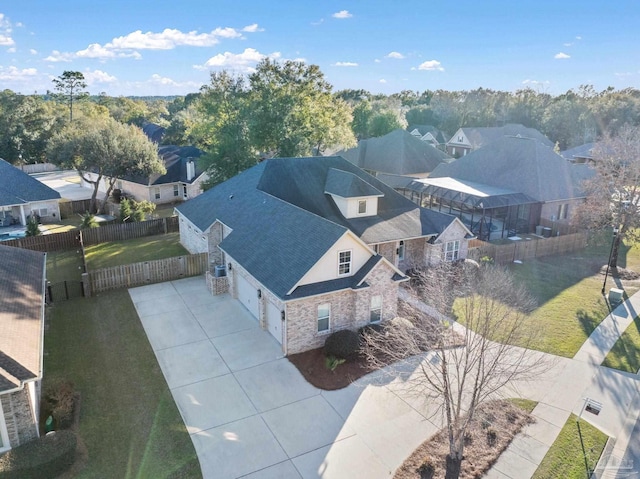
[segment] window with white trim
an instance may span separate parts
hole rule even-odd
[[[351,273],[351,266],[352,254],[351,250],[347,250],[339,252],[339,262],[338,275],[346,275]]]
[[[331,308],[329,303],[325,303],[318,306],[317,311],[317,331],[322,332],[329,331],[330,321],[330,314]]]
[[[382,295],[376,295],[371,297],[370,306],[370,323],[378,323],[381,321],[382,305]]]
[[[401,240],[399,243],[398,251],[398,258],[401,262],[402,261],[405,259],[405,242]]]
[[[358,203],[358,214],[366,214],[367,210],[367,201],[365,200],[359,200]]]
[[[173,186],[173,196],[175,197],[179,196],[179,186],[180,185],[176,184],[174,185]]]
[[[445,244],[445,261],[454,261],[459,258],[460,240],[456,240],[454,241],[450,241]]]
[[[38,213],[40,217],[44,217],[48,216],[48,209],[46,208],[40,208]]]
[[[154,190],[154,195],[155,199],[160,199],[160,189],[159,187],[155,187]]]

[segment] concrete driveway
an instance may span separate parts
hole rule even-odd
[[[296,478],[387,478],[417,446],[440,427],[426,418],[433,416],[422,400],[404,393],[400,382],[383,383],[382,376],[374,374],[340,391],[322,391],[308,384],[283,355],[279,345],[269,333],[261,330],[257,322],[241,304],[227,295],[213,296],[207,291],[203,276],[131,289],[130,294],[197,452],[205,478],[291,479]]]

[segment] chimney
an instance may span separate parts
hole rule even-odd
[[[195,176],[195,164],[193,160],[188,160],[186,164],[186,167],[187,181],[191,181]]]

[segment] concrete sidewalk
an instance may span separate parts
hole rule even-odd
[[[598,416],[587,413],[582,414],[582,419],[592,424],[614,439],[615,445],[609,457],[603,458],[608,474],[614,474],[631,439],[631,435],[640,414],[640,378],[636,375],[607,368],[600,365],[619,337],[632,322],[640,310],[640,291],[617,307],[597,327],[572,359],[557,357],[546,353],[532,352],[542,360],[548,360],[552,365],[548,373],[531,384],[523,383],[513,384],[502,393],[506,396],[523,397],[539,401],[532,413],[537,422],[526,427],[513,441],[485,477],[492,479],[528,479],[533,475],[571,414],[580,415],[585,403],[585,397],[601,403],[604,407]],[[439,317],[438,313],[427,305],[410,296],[408,292],[401,290],[400,298],[427,313]],[[466,334],[466,327],[452,320],[452,328],[462,334]],[[635,467],[640,471],[640,463]]]

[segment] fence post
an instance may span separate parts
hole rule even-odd
[[[89,275],[87,272],[81,274],[82,282],[82,287],[83,297],[87,298],[91,297],[91,287]]]
[[[163,218],[163,222],[164,232],[165,236],[168,233],[167,218]]]

